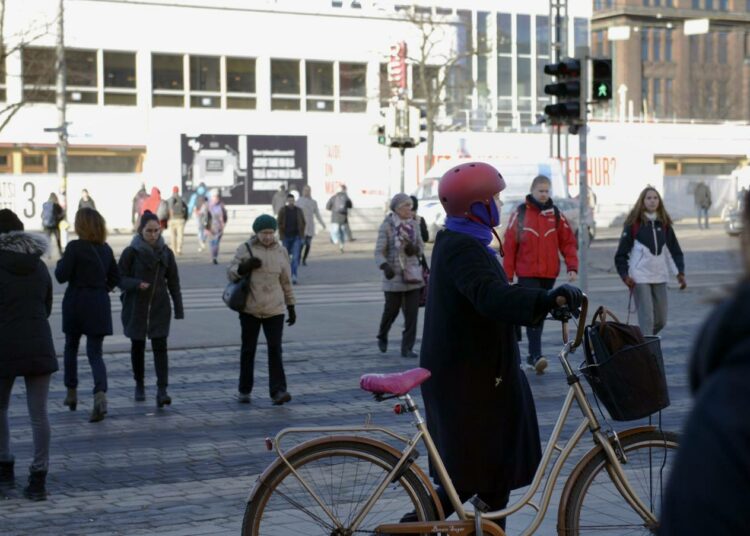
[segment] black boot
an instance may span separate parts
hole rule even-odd
[[[135,386],[134,397],[135,401],[146,401],[144,381],[138,381]]]
[[[100,391],[94,394],[94,403],[91,415],[90,414],[89,422],[98,422],[104,419],[104,418],[107,413],[107,407],[106,392]]]
[[[28,485],[23,489],[24,496],[28,499],[35,501],[42,501],[47,499],[47,493],[45,485],[47,472],[45,471],[38,471],[36,472],[31,472],[28,481]]]
[[[64,400],[64,405],[69,407],[70,411],[75,411],[77,407],[77,388],[67,388],[66,396]]]
[[[0,489],[7,488],[13,488],[15,480],[14,475],[14,461],[8,462],[0,462]]]
[[[167,393],[166,387],[159,387],[157,391],[156,401],[158,406],[156,407],[161,408],[166,405],[171,405],[171,399]]]

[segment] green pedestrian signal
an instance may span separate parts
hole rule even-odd
[[[592,59],[592,98],[597,101],[604,101],[612,99],[612,59]]]

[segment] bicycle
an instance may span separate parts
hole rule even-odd
[[[402,373],[374,377],[376,385],[369,389],[379,401],[397,397],[396,414],[412,414],[417,431],[411,438],[379,426],[311,428],[286,428],[267,441],[268,450],[275,449],[278,457],[260,477],[247,502],[242,531],[245,536],[301,534],[307,535],[352,536],[356,534],[432,534],[504,536],[505,532],[494,522],[530,505],[537,513],[522,535],[532,535],[540,525],[548,510],[554,488],[563,466],[586,431],[590,432],[594,445],[578,462],[565,482],[558,509],[557,532],[563,536],[600,530],[619,535],[631,530],[648,534],[656,532],[662,491],[678,444],[678,435],[649,425],[631,428],[618,433],[603,431],[568,356],[581,344],[588,303],[584,297],[575,339],[569,342],[567,324],[571,314],[562,309],[552,316],[562,321],[564,346],[558,355],[570,387],[532,482],[522,497],[502,510],[489,512],[476,496],[469,501],[474,507],[473,513],[462,505],[418,409],[408,392],[429,378],[430,372],[420,368]],[[415,462],[420,441],[426,448],[434,471],[448,493],[458,519],[446,521],[434,488],[425,472]],[[582,413],[582,420],[563,446],[557,444],[575,401]],[[282,439],[289,434],[321,433],[337,434],[306,441],[286,452],[281,448]],[[381,440],[356,434],[380,434],[405,445],[401,450]],[[555,453],[559,453],[543,486],[540,505],[533,502]],[[419,521],[400,523],[400,517],[413,508]]]

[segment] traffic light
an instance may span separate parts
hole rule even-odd
[[[553,124],[569,123],[579,121],[581,117],[580,97],[581,93],[581,64],[578,59],[570,58],[564,58],[561,62],[544,65],[544,73],[552,76],[558,79],[556,83],[545,85],[544,90],[545,94],[557,97],[557,103],[545,106],[545,114]]]
[[[612,98],[612,59],[592,59],[592,98],[596,101],[606,101]]]
[[[379,125],[377,129],[377,139],[379,144],[384,145],[386,144],[386,142],[385,125]]]

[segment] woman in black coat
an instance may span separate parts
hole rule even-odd
[[[690,386],[695,398],[694,406],[688,418],[667,489],[659,533],[663,535],[701,535],[705,534],[738,535],[750,534],[750,511],[747,507],[747,499],[750,494],[750,418],[750,318],[750,203],[747,195],[743,217],[744,227],[742,238],[745,267],[744,279],[724,302],[716,307],[700,331],[690,363]]]
[[[10,435],[8,419],[8,410],[11,391],[16,377],[24,377],[27,402],[33,431],[34,457],[30,467],[29,485],[24,490],[25,496],[36,501],[46,499],[45,483],[49,460],[50,428],[47,413],[47,401],[51,374],[58,369],[57,361],[48,319],[52,305],[52,283],[47,268],[40,258],[48,250],[48,243],[44,238],[23,232],[23,224],[12,211],[4,209],[0,211],[0,339],[2,346],[0,353],[0,496],[4,488],[12,488],[14,481],[14,458],[10,450]]]
[[[145,351],[146,337],[151,340],[157,379],[157,407],[171,404],[171,399],[167,394],[168,370],[167,338],[169,334],[171,314],[170,295],[174,306],[174,319],[183,319],[184,315],[178,271],[174,255],[162,238],[158,216],[146,210],[141,218],[138,231],[120,257],[119,265],[122,276],[122,319],[124,334],[131,339],[131,360],[135,382],[135,401],[145,401],[144,377],[145,373]]]
[[[62,303],[63,329],[66,336],[64,355],[64,383],[68,390],[64,403],[73,411],[77,406],[77,357],[81,336],[86,335],[87,340],[86,349],[94,380],[94,403],[89,422],[100,422],[107,413],[107,375],[103,355],[103,338],[113,333],[109,293],[119,284],[119,274],[112,250],[106,242],[106,224],[104,219],[95,209],[83,208],[76,213],[74,228],[78,238],[68,244],[62,257],[56,265],[55,276],[59,283],[68,283]]]
[[[439,196],[447,214],[446,229],[437,234],[431,261],[431,271],[421,351],[421,366],[431,371],[432,376],[422,387],[428,427],[462,502],[477,493],[494,511],[507,505],[510,491],[530,483],[542,456],[534,402],[526,377],[520,368],[520,357],[514,326],[535,324],[556,304],[568,303],[575,308],[580,307],[581,291],[567,285],[548,291],[510,285],[504,272],[500,256],[489,247],[499,216],[497,195],[504,187],[504,180],[491,165],[472,163],[453,167],[440,181]],[[438,490],[447,517],[453,510],[441,486]]]

